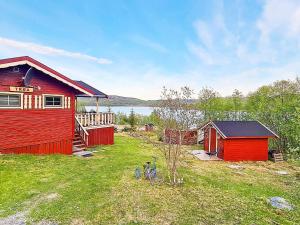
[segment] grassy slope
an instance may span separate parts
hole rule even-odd
[[[187,155],[182,169],[185,181],[184,186],[175,188],[167,185],[150,186],[147,181],[136,181],[133,175],[134,169],[138,166],[151,159],[153,155],[159,156],[159,152],[138,140],[133,138],[117,136],[115,146],[99,147],[95,157],[89,158],[81,158],[65,156],[32,156],[28,155],[10,156],[0,156],[0,218],[31,207],[31,216],[37,222],[43,219],[61,222],[63,224],[77,223],[94,224],[224,224],[268,224],[274,222],[281,224],[300,224],[300,175],[299,165],[286,163],[276,164],[270,162],[252,163],[240,163],[246,168],[241,171],[236,171],[227,167],[228,163],[222,162],[200,162]],[[266,203],[266,199],[272,196],[280,196],[284,197],[296,206],[296,210],[289,212],[273,209]],[[59,193],[59,198],[48,201],[45,196],[52,193]],[[290,174],[286,176],[275,175],[274,170],[287,170]],[[162,168],[162,159],[159,158],[160,168]]]

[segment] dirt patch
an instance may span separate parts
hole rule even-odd
[[[70,224],[71,225],[84,225],[85,224],[83,219],[79,218],[75,218],[77,219],[73,219]]]
[[[46,220],[42,220],[42,221],[37,222],[39,223],[34,223],[34,225],[58,225],[58,223],[56,222]]]
[[[1,218],[0,221],[0,225],[26,225],[26,220],[27,222],[26,214],[28,213],[24,212],[19,212],[15,214],[7,217],[5,218]]]
[[[45,196],[46,201],[47,200],[50,200],[51,201],[56,199],[60,197],[58,193],[52,193],[50,194]]]
[[[21,212],[17,212],[17,213],[4,218],[0,218],[0,225],[26,225],[26,224],[28,220],[28,215],[32,209],[33,209],[46,200],[48,201],[52,201],[60,197],[58,193],[51,193],[47,195],[38,196],[34,198],[31,200],[25,201],[23,204],[26,209],[26,210]],[[51,221],[43,220],[37,223],[33,223],[33,224],[38,225],[56,225],[59,223]]]

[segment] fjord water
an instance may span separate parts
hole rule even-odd
[[[136,114],[146,115],[144,116],[149,116],[152,112],[154,108],[152,107],[134,106],[111,106],[110,109],[113,113],[117,113],[120,112],[129,115],[132,108]],[[96,106],[85,106],[87,112],[88,112],[96,110]],[[109,109],[109,107],[105,106],[100,106],[99,108],[100,112],[107,112]]]

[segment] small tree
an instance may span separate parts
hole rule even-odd
[[[211,120],[216,119],[220,117],[220,113],[222,106],[222,100],[219,93],[212,89],[212,88],[205,87],[201,89],[199,93],[198,98],[197,104],[203,115],[202,122],[209,120]]]
[[[243,97],[242,92],[238,91],[240,90],[235,89],[231,97],[232,98],[233,106],[234,115],[234,119],[237,120],[241,119],[240,114],[241,114],[242,106],[242,99]]]
[[[168,170],[170,183],[174,185],[178,184],[180,182],[180,178],[178,174],[178,170],[182,157],[182,144],[185,133],[185,131],[189,129],[197,123],[197,111],[193,107],[193,106],[190,102],[193,92],[190,88],[186,87],[182,87],[180,91],[172,90],[173,89],[168,90],[164,87],[162,91],[161,100],[156,110],[156,113],[159,119],[158,125],[160,134],[164,137],[163,139],[163,143],[160,147],[163,153]]]
[[[131,109],[130,114],[128,120],[131,130],[134,131],[136,130],[137,119],[133,110],[134,109]]]

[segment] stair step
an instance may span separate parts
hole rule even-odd
[[[76,137],[72,139],[75,140],[77,141],[78,140],[83,140],[79,137]]]
[[[72,146],[75,146],[73,147],[81,148],[85,148],[87,146],[84,144],[77,144]]]
[[[79,151],[72,154],[78,156],[83,157],[89,157],[93,155],[92,152],[88,151]]]
[[[73,140],[73,144],[82,143],[82,140]]]
[[[85,147],[81,147],[73,146],[73,152],[84,151],[86,148]]]

